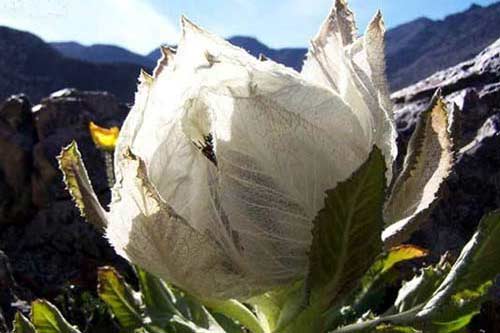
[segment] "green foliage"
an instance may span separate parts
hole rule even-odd
[[[110,310],[125,331],[132,332],[142,326],[142,320],[139,302],[135,299],[133,291],[125,282],[124,280],[117,271],[110,267],[104,267],[99,269],[98,278],[98,293],[100,297],[108,306]]]
[[[43,300],[37,300],[32,303],[31,308],[31,321],[36,330],[37,333],[79,333],[80,331],[68,323],[66,320],[55,306],[48,302]]]
[[[33,325],[24,315],[19,312],[17,312],[14,319],[13,328],[13,333],[36,333],[35,327]]]
[[[438,332],[454,332],[466,326],[474,315],[479,312],[480,306],[487,298],[489,290],[500,270],[500,254],[498,250],[500,241],[500,210],[489,214],[482,219],[476,233],[463,249],[459,257],[444,280],[426,303],[418,317],[429,320],[436,325]]]
[[[426,218],[440,190],[442,184],[449,174],[453,164],[454,156],[453,146],[451,135],[448,130],[448,114],[446,103],[438,90],[434,96],[427,109],[420,114],[417,124],[408,145],[402,172],[397,176],[388,199],[385,204],[384,214],[385,222],[389,227],[382,233],[386,249],[405,242]]]
[[[463,330],[488,296],[488,291],[499,271],[500,263],[500,211],[491,213],[482,220],[476,234],[464,248],[458,259],[452,266],[446,256],[440,263],[420,268],[417,274],[401,284],[396,264],[426,256],[427,251],[411,245],[401,245],[418,227],[439,195],[441,184],[447,176],[453,163],[452,143],[448,129],[448,117],[444,100],[437,93],[427,110],[421,114],[417,127],[411,139],[403,170],[392,185],[390,194],[386,197],[386,167],[382,153],[375,147],[366,162],[346,180],[326,192],[324,206],[313,221],[309,270],[303,279],[253,297],[246,304],[235,300],[199,299],[136,267],[139,290],[133,290],[113,268],[107,267],[100,269],[98,294],[118,324],[121,332],[164,333],[272,333],[373,332],[392,333],[455,332]],[[72,143],[62,151],[58,159],[67,187],[83,215],[94,224],[105,228],[107,218],[93,191],[76,144]],[[32,306],[31,321],[17,313],[14,323],[14,333],[75,333],[80,332],[68,323],[54,306],[45,301],[35,301]],[[387,287],[399,288],[395,301],[384,305]]]
[[[70,144],[62,149],[60,154],[57,158],[59,164],[59,168],[63,174],[63,180],[67,189],[80,212],[81,216],[85,218],[90,223],[100,228],[104,228],[107,223],[106,214],[99,201],[93,189],[76,142],[72,141]]]
[[[385,193],[385,164],[383,156],[378,148],[374,148],[367,161],[347,180],[337,185],[335,189],[327,191],[325,206],[318,214],[314,221],[313,238],[310,254],[310,269],[308,279],[311,284],[312,292],[320,297],[325,308],[333,302],[338,302],[354,288],[373,262],[374,258],[382,251],[382,243],[380,237],[383,226],[382,212]]]

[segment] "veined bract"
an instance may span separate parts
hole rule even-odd
[[[381,149],[386,159],[388,176],[396,153],[394,128],[385,74],[384,31],[381,14],[375,15],[362,38],[358,38],[353,17],[344,0],[338,0],[311,45],[301,73],[268,60],[261,61],[182,17],[182,35],[176,52],[166,49],[152,77],[142,73],[134,105],[121,130],[115,152],[116,183],[108,217],[107,237],[120,255],[199,297],[210,298],[245,298],[304,277],[307,272],[313,218],[323,206],[325,190],[348,178],[367,158],[374,145]]]

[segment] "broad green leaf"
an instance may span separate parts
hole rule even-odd
[[[69,192],[80,212],[81,216],[85,218],[88,222],[100,228],[104,229],[107,223],[106,213],[100,204],[96,195],[93,189],[76,142],[72,141],[70,144],[62,149],[60,154],[57,158],[59,167],[63,174],[63,178],[66,188]]]
[[[500,252],[498,248],[500,241],[500,209],[483,217],[476,232],[470,241],[466,244],[457,260],[446,277],[418,315],[421,320],[430,320],[439,327],[438,332],[453,332],[462,328],[469,322],[473,315],[479,311],[481,303],[485,301],[490,287],[500,272]]]
[[[132,289],[124,280],[119,273],[115,271],[112,267],[103,267],[99,269],[98,276],[98,293],[100,298],[108,305],[111,312],[117,320],[123,330],[130,332],[142,326],[142,319],[139,302],[135,298]]]
[[[305,310],[308,305],[309,299],[306,288],[303,283],[297,283],[291,288],[280,306],[280,310],[278,320],[275,329],[277,332],[281,331],[290,325]]]
[[[355,288],[361,278],[372,264],[374,259],[382,250],[381,233],[383,225],[382,210],[385,193],[385,165],[384,158],[379,149],[375,147],[366,162],[347,180],[338,184],[336,188],[326,192],[325,207],[319,212],[314,221],[313,234],[313,239],[310,252],[310,267],[308,279],[311,284],[313,297],[318,294],[325,309],[332,302],[340,302],[345,295]]]
[[[175,295],[165,283],[160,279],[140,268],[136,266],[136,271],[143,301],[146,307],[146,312],[154,324],[163,327],[168,325],[173,315],[181,315],[179,311],[175,306]]]
[[[56,307],[47,301],[43,300],[37,300],[32,302],[31,313],[31,321],[36,330],[37,333],[81,333],[78,329],[68,323]]]
[[[22,313],[18,312],[15,315],[13,323],[13,332],[11,333],[36,333],[35,327],[33,325],[29,320],[29,319],[25,317]]]
[[[299,333],[297,332],[306,333],[315,333],[326,332],[323,321],[321,317],[322,313],[322,306],[320,302],[315,302],[307,307],[301,312],[297,315],[295,319],[288,323],[288,325],[282,330],[277,330],[276,333]]]
[[[266,333],[266,331],[257,318],[246,306],[236,300],[227,300],[223,301],[219,300],[202,300],[201,302],[208,308],[217,313],[223,314],[227,317],[237,321],[248,329],[253,333]]]
[[[388,248],[398,245],[406,241],[426,218],[432,204],[438,196],[441,185],[448,175],[453,164],[453,146],[448,127],[448,116],[445,102],[438,91],[434,96],[427,110],[422,112],[413,134],[409,142],[407,153],[402,171],[395,181],[384,209],[384,217],[387,227],[383,234],[384,244]]]
[[[258,296],[252,298],[248,301],[253,307],[257,317],[265,328],[265,330],[273,332],[277,327],[282,307],[283,309],[285,303],[295,294],[295,290],[300,287],[301,283],[297,285],[295,283],[291,286],[267,292]]]

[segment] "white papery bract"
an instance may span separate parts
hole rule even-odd
[[[122,128],[115,152],[115,170],[117,179],[110,208],[107,236],[120,255],[199,297],[212,298],[245,298],[304,277],[307,272],[313,218],[323,206],[324,192],[350,176],[367,158],[375,143],[384,151],[390,169],[395,153],[394,133],[384,73],[383,30],[380,15],[375,16],[364,38],[356,39],[352,15],[343,1],[338,1],[310,48],[303,72],[299,73],[269,60],[260,61],[239,48],[205,31],[183,18],[182,35],[176,54],[166,50],[152,77],[142,74],[134,105]]]

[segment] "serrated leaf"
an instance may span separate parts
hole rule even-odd
[[[405,242],[425,219],[432,204],[438,195],[441,185],[450,172],[453,162],[453,153],[451,136],[448,130],[448,116],[445,102],[438,91],[434,96],[428,108],[422,112],[413,134],[409,142],[402,172],[395,181],[384,209],[384,218],[388,226],[383,234],[384,243],[387,249]]]
[[[13,332],[11,333],[36,333],[35,327],[33,325],[29,320],[29,319],[25,317],[22,313],[18,312],[16,312],[13,323]]]
[[[47,301],[43,300],[37,300],[32,302],[31,313],[31,321],[36,330],[37,333],[81,333],[78,329],[68,323],[56,307]]]
[[[318,214],[314,221],[313,234],[313,239],[310,252],[310,269],[308,278],[311,283],[313,293],[321,295],[323,305],[329,305],[333,300],[338,301],[354,288],[373,262],[374,258],[382,251],[382,244],[380,236],[383,225],[382,212],[385,190],[385,165],[384,158],[379,149],[375,147],[366,162],[347,180],[338,184],[336,188],[326,192],[325,206]]]
[[[418,315],[419,319],[430,320],[439,327],[439,332],[452,332],[460,329],[467,324],[474,314],[478,312],[481,303],[485,301],[488,291],[500,271],[500,252],[497,247],[500,242],[500,209],[483,217],[476,232],[470,241],[466,244],[457,260],[446,277]]]
[[[70,144],[62,149],[60,154],[57,158],[59,164],[59,168],[63,174],[63,180],[81,215],[90,223],[100,228],[104,229],[107,224],[106,213],[100,204],[98,199],[93,189],[76,142],[72,141]]]
[[[173,315],[181,315],[179,311],[175,306],[175,295],[165,283],[160,279],[140,268],[136,266],[136,271],[141,292],[142,299],[145,305],[147,313],[154,325],[158,325],[162,327],[168,325]]]
[[[108,306],[111,312],[117,320],[123,330],[130,332],[142,326],[142,317],[139,302],[135,299],[132,288],[128,285],[117,271],[111,267],[101,267],[98,272],[98,292],[99,296]]]

